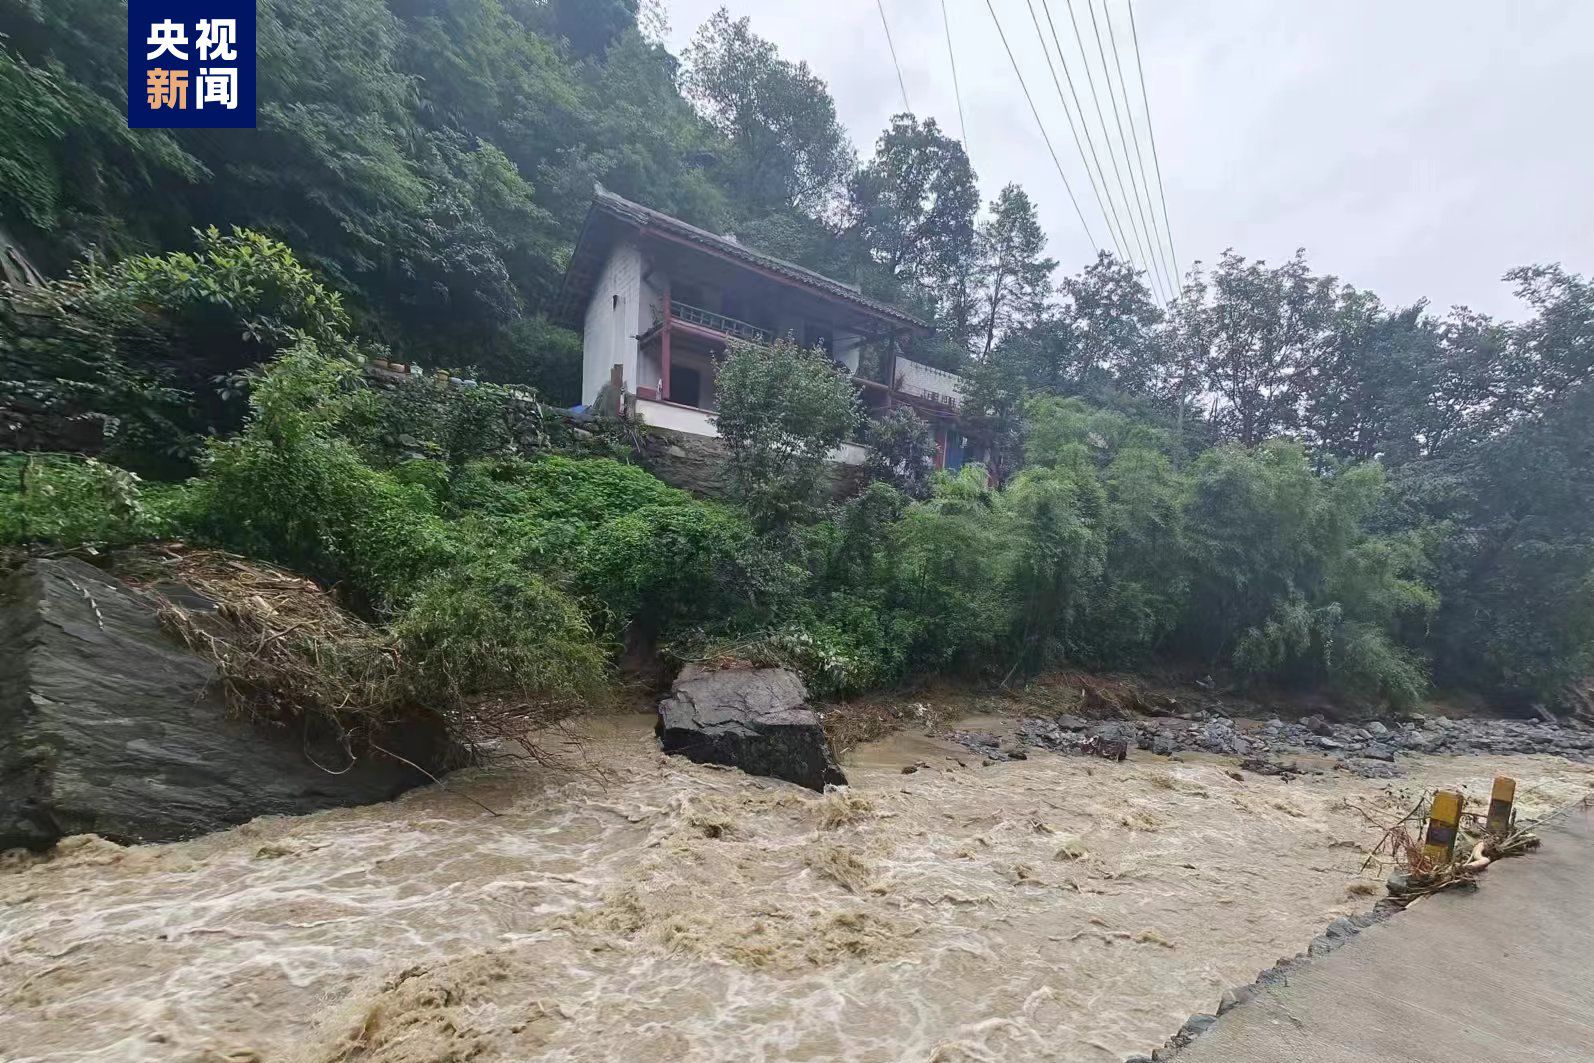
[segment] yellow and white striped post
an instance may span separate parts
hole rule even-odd
[[[1450,863],[1458,832],[1463,800],[1458,791],[1438,791],[1433,797],[1428,824],[1424,839],[1423,855],[1434,869],[1442,868]]]
[[[1512,777],[1498,776],[1494,780],[1487,820],[1487,831],[1496,838],[1502,838],[1509,834],[1512,824],[1516,782]]]

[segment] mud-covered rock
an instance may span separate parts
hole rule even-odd
[[[669,697],[661,701],[656,729],[663,750],[698,762],[733,766],[752,774],[782,779],[822,792],[826,785],[846,785],[846,778],[834,760],[817,713],[808,707],[806,690],[797,674],[785,668],[747,668],[714,670],[688,665],[676,679]]]
[[[264,814],[294,814],[388,799],[428,779],[416,769],[384,757],[349,758],[338,738],[317,727],[272,728],[236,718],[223,704],[214,665],[171,640],[155,620],[160,601],[78,560],[30,560],[0,584],[0,848],[46,846],[67,835],[94,833],[122,843],[176,840],[232,826]],[[397,744],[389,747],[423,760],[418,750]]]

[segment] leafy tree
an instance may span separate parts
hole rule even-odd
[[[1374,294],[1346,287],[1339,295],[1337,308],[1316,357],[1307,365],[1303,388],[1302,429],[1308,440],[1332,455],[1357,462],[1381,458],[1395,463],[1415,458],[1425,445],[1424,416],[1419,412],[1434,389],[1433,376],[1442,353],[1438,331],[1424,313],[1424,303],[1388,312]]]
[[[63,415],[92,417],[104,423],[113,457],[149,471],[182,471],[197,453],[202,432],[237,429],[242,413],[235,401],[237,375],[305,339],[334,348],[347,346],[350,322],[340,295],[322,285],[285,245],[255,232],[197,232],[198,251],[132,256],[108,266],[90,261],[68,280],[52,282],[21,294],[13,305],[0,304],[0,400],[23,403]],[[46,322],[42,333],[24,321]]]
[[[892,565],[887,576],[889,600],[900,616],[900,638],[910,646],[904,664],[910,668],[926,671],[957,667],[986,672],[997,658],[1004,635],[1013,629],[1014,607],[1005,593],[1010,554],[997,513],[997,495],[987,487],[985,469],[969,464],[955,474],[938,474],[932,498],[909,508],[902,521],[892,528],[888,552]]]
[[[567,40],[576,54],[586,57],[602,56],[623,32],[636,25],[639,11],[638,0],[551,0],[549,5],[556,31]]]
[[[957,316],[958,283],[972,271],[979,196],[967,155],[959,142],[942,134],[934,119],[920,120],[909,114],[895,116],[889,129],[878,139],[874,157],[853,175],[848,188],[847,213],[849,236],[859,242],[871,268],[874,293],[886,299],[901,299],[905,305],[929,317],[951,320]]]
[[[1558,265],[1539,265],[1511,270],[1504,278],[1514,283],[1516,293],[1534,313],[1532,317],[1516,329],[1512,338],[1512,379],[1506,386],[1509,406],[1514,412],[1544,410],[1594,377],[1594,284]]]
[[[1335,279],[1312,275],[1302,253],[1275,269],[1226,251],[1209,279],[1197,269],[1188,281],[1178,323],[1182,336],[1202,374],[1202,383],[1217,399],[1213,420],[1226,437],[1249,447],[1295,427],[1305,370],[1315,357],[1334,311]]]
[[[1371,522],[1388,493],[1384,477],[1377,465],[1356,466],[1325,480],[1314,472],[1304,448],[1275,440],[1251,451],[1228,446],[1207,452],[1193,464],[1185,520],[1191,560],[1191,595],[1179,638],[1188,650],[1218,665],[1228,658],[1242,674],[1298,683],[1334,685],[1344,690],[1409,705],[1423,693],[1427,681],[1417,660],[1394,641],[1403,621],[1432,612],[1436,596],[1420,579],[1421,555],[1411,538],[1372,536]]]
[[[1443,461],[1411,467],[1400,481],[1406,503],[1422,521],[1442,521],[1449,532],[1435,542],[1436,582],[1443,603],[1433,624],[1431,643],[1440,680],[1446,683],[1484,690],[1519,708],[1561,700],[1563,685],[1594,671],[1594,386],[1584,383],[1541,415]]]
[[[1025,406],[1027,396],[1021,359],[1012,356],[1010,350],[998,350],[993,355],[974,362],[964,378],[964,388],[960,411],[961,421],[968,434],[980,443],[991,474],[1000,482],[1005,482],[1018,469],[1022,459],[1026,427]]]
[[[841,187],[853,164],[853,153],[826,86],[805,63],[785,60],[772,43],[754,34],[746,17],[733,21],[723,7],[701,26],[685,53],[686,67],[682,83],[687,96],[730,146],[729,182],[739,203],[752,212],[782,207],[813,211],[828,203]]]
[[[990,215],[980,224],[977,236],[977,269],[979,300],[979,340],[984,357],[990,355],[999,337],[1037,323],[1045,312],[1050,292],[1050,278],[1057,261],[1043,257],[1045,238],[1032,202],[1020,187],[1010,183],[989,206]]]
[[[930,427],[912,408],[899,406],[868,422],[865,431],[865,440],[870,450],[869,467],[874,478],[896,488],[911,498],[922,498],[929,493],[931,477],[933,473],[936,448]]]
[[[1060,313],[1071,337],[1072,363],[1060,366],[1056,376],[1069,382],[1075,391],[1096,395],[1110,388],[1130,394],[1147,394],[1158,384],[1164,358],[1159,327],[1165,318],[1162,310],[1157,306],[1143,277],[1145,273],[1103,251],[1081,274],[1065,278],[1060,287],[1064,300]]]
[[[1026,470],[1017,476],[1001,499],[1009,513],[1013,559],[1004,593],[1016,604],[1014,643],[1020,648],[1015,662],[1035,671],[1081,655],[1081,623],[1105,567],[1105,546],[1101,533],[1105,499],[1098,479],[1089,467],[1083,464],[1060,468]]]
[[[856,432],[861,414],[853,385],[822,350],[803,348],[787,339],[768,345],[734,344],[721,363],[716,381],[719,404],[716,425],[730,452],[728,470],[732,492],[746,506],[755,527],[761,532],[783,529],[814,511],[824,483],[826,458]]]

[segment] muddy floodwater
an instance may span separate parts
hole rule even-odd
[[[1045,754],[995,766],[926,737],[902,734],[859,750],[845,763],[854,786],[825,796],[660,756],[644,719],[589,723],[565,767],[480,770],[387,805],[256,823],[188,843],[127,848],[76,838],[47,860],[13,857],[0,870],[0,1059],[8,1061],[405,1061],[1067,1061],[1114,1063],[1159,1044],[1191,1013],[1213,1010],[1223,989],[1304,948],[1332,917],[1370,908],[1377,879],[1359,872],[1380,820],[1397,819],[1427,786],[1460,784],[1481,800],[1496,769],[1516,774],[1524,813],[1545,812],[1591,794],[1591,769],[1552,758],[1410,759],[1405,779],[1383,783],[1332,774],[1289,781],[1245,775],[1220,759],[1164,760],[1137,753],[1127,764]]]

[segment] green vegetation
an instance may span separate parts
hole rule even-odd
[[[820,691],[852,691],[942,670],[1004,679],[1067,663],[1103,669],[1161,666],[1409,705],[1433,684],[1464,687],[1518,708],[1555,699],[1594,664],[1594,284],[1550,264],[1511,271],[1525,320],[1390,305],[1295,258],[1274,266],[1230,252],[1191,272],[1175,305],[1159,306],[1135,269],[1107,255],[1060,279],[1027,192],[1004,187],[984,211],[967,154],[932,121],[897,115],[864,160],[854,156],[824,83],[724,12],[705,23],[679,61],[660,44],[656,6],[616,0],[260,0],[260,129],[248,132],[126,130],[124,7],[101,0],[25,0],[0,7],[0,223],[57,282],[0,299],[0,407],[103,429],[98,461],[45,455],[0,460],[0,541],[12,548],[104,549],[175,536],[284,564],[334,586],[402,654],[411,691],[457,714],[503,698],[560,711],[592,695],[621,646],[655,642],[682,656],[724,651],[796,663]],[[730,501],[697,500],[636,469],[619,431],[582,446],[536,400],[576,402],[579,342],[544,318],[594,183],[845,280],[932,323],[913,358],[966,374],[963,420],[984,464],[933,476],[925,426],[904,411],[863,427],[850,386],[821,356],[786,344],[733,351],[719,376],[721,431],[732,449]],[[858,437],[873,444],[872,483],[843,503],[829,500],[821,457]],[[358,368],[371,355],[448,367],[483,384],[452,389],[429,377],[370,388]]]

